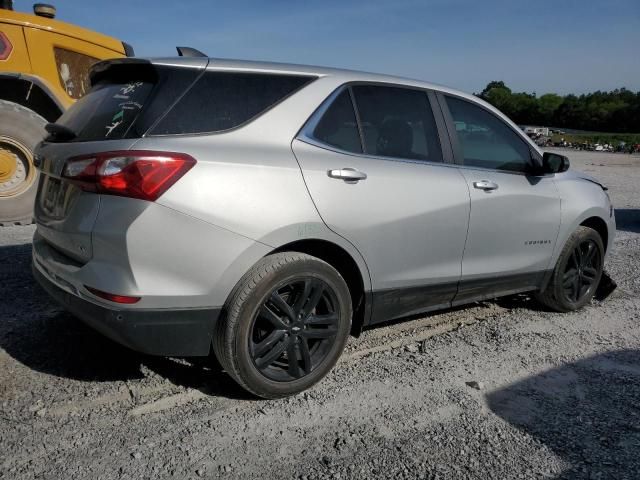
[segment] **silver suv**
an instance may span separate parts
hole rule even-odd
[[[536,292],[542,302],[557,311],[573,311],[589,302],[601,278],[605,256],[612,244],[616,225],[606,188],[590,178],[569,171],[566,157],[540,151],[506,116],[473,96],[420,81],[334,69],[201,58],[130,59],[102,62],[92,70],[92,90],[47,129],[51,133],[36,151],[41,174],[36,209],[37,230],[33,242],[33,274],[52,297],[101,333],[137,351],[166,356],[206,356],[213,350],[226,371],[242,386],[259,397],[274,398],[301,392],[322,378],[338,360],[348,336],[379,322],[524,291]]]

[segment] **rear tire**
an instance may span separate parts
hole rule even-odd
[[[225,306],[223,315],[216,325],[213,343],[214,351],[221,365],[234,380],[251,393],[261,398],[280,398],[298,393],[312,386],[328,373],[335,364],[344,348],[350,330],[352,307],[348,288],[344,280],[334,268],[320,259],[298,252],[282,252],[265,257],[245,274],[233,291]]]
[[[38,143],[46,136],[45,128],[46,120],[31,110],[16,103],[0,100],[0,224],[4,225],[17,224],[32,224],[34,202],[37,190],[38,173],[33,163],[33,151]]]
[[[568,239],[559,257],[549,282],[544,291],[537,294],[536,299],[554,311],[565,312],[577,310],[590,302],[600,282],[603,272],[604,247],[600,236],[595,230],[581,225]]]

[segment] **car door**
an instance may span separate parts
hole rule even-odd
[[[536,152],[508,123],[480,104],[453,95],[438,95],[453,141],[455,159],[468,185],[471,199],[469,229],[462,264],[462,276],[455,304],[539,287],[548,268],[557,237],[560,223],[560,200],[553,176],[532,175]]]
[[[332,94],[317,111],[293,143],[293,150],[298,160],[307,186],[320,215],[329,228],[349,241],[360,251],[369,268],[373,288],[372,323],[449,305],[455,294],[460,275],[469,211],[469,195],[466,183],[458,168],[451,163],[450,144],[441,145],[440,139],[447,136],[441,117],[437,126],[427,91],[393,86],[361,84],[343,87]]]

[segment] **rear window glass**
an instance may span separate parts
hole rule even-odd
[[[142,69],[135,66],[122,66],[106,73],[90,91],[61,116],[57,123],[70,129],[77,135],[72,141],[91,141],[141,137],[195,80],[202,71],[198,69],[146,66]]]
[[[312,81],[314,77],[305,76],[231,72],[208,72],[203,75],[185,95],[153,129],[151,135],[190,134],[216,132],[232,129],[248,122],[288,96]]]
[[[68,127],[77,134],[75,140],[99,140],[124,138],[127,131],[140,112],[153,87],[152,83],[134,80],[123,84],[101,83],[93,87],[92,91],[80,100],[66,112],[56,123]]]

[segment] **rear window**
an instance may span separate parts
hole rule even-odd
[[[312,81],[315,77],[292,75],[285,75],[233,72],[206,72],[185,95],[151,131],[150,135],[190,134],[219,132],[235,128],[248,122]]]
[[[72,106],[55,122],[72,130],[76,135],[72,141],[91,141],[141,137],[195,80],[203,70],[188,68],[154,67],[150,65],[133,67],[129,65],[111,69],[108,73],[104,74],[88,93]],[[56,138],[49,138],[50,142]]]
[[[90,93],[84,97],[66,112],[56,123],[67,127],[76,133],[75,141],[85,141],[124,138],[126,133],[140,112],[147,98],[153,87],[152,83],[133,80],[124,84],[101,83],[95,86]]]

